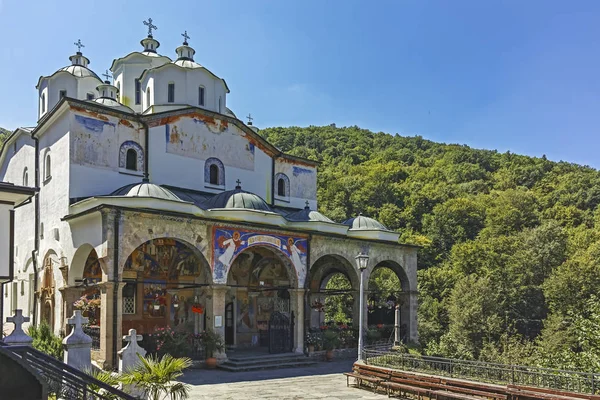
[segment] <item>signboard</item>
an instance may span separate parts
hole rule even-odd
[[[13,252],[14,246],[14,217],[13,204],[7,204],[0,202],[0,283],[4,283],[12,280],[14,271],[14,256]]]
[[[308,241],[306,237],[299,237],[291,236],[275,233],[261,232],[239,229],[215,227],[213,230],[213,279],[215,283],[226,283],[229,270],[237,255],[250,247],[259,246],[270,247],[276,249],[290,260],[296,271],[298,282],[304,282],[307,270],[306,263],[308,247]]]

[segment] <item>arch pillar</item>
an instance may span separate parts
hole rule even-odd
[[[304,320],[305,320],[304,313],[304,307],[305,301],[304,299],[305,289],[288,289],[290,293],[290,308],[294,315],[294,343],[293,350],[297,353],[304,353],[304,337],[305,333]]]
[[[113,347],[116,339],[117,351],[121,349],[120,328],[122,324],[122,289],[125,283],[121,283],[109,281],[110,282],[103,282],[97,285],[100,291],[101,306],[100,317],[100,360],[98,360],[102,367],[106,369],[115,366],[118,361],[113,356]],[[114,338],[113,331],[113,326],[115,323],[118,327],[117,331],[118,335]],[[117,312],[115,316],[113,310],[113,305],[115,301],[117,304]],[[115,296],[115,288],[118,289],[116,299]]]
[[[207,328],[211,329],[225,340],[225,311],[227,294],[231,288],[226,285],[213,285],[211,288],[212,295],[210,313],[207,317]],[[213,355],[219,362],[223,362],[227,360],[227,356],[224,350]],[[220,326],[216,326],[218,322]]]

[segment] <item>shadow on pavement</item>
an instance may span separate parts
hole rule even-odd
[[[312,366],[297,368],[290,368],[266,370],[235,372],[231,372],[218,369],[213,370],[203,369],[188,369],[179,381],[193,385],[214,384],[254,381],[265,380],[307,376],[333,374],[352,371],[352,366],[355,360],[350,359],[330,362],[320,362]]]

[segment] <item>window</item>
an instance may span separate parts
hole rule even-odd
[[[60,90],[59,93],[59,99],[61,99],[67,96],[67,90]]]
[[[24,169],[23,178],[23,186],[28,186],[28,169],[26,168]]]
[[[51,157],[49,153],[47,153],[45,157],[45,172],[44,177],[45,175],[45,180],[47,180],[51,178]]]
[[[120,87],[120,82],[117,82],[117,88],[116,97],[117,101],[119,101]]]
[[[141,85],[139,79],[136,78],[135,81],[135,104],[137,105],[141,104]]]
[[[94,93],[87,93],[86,97],[88,101],[89,100],[94,100],[95,96]]]
[[[150,88],[147,88],[146,93],[146,108],[150,107],[150,97],[151,95]]]
[[[225,186],[225,176],[224,165],[219,159],[215,158],[210,158],[206,160],[205,167],[205,184],[212,185],[221,186]]]
[[[46,111],[46,107],[45,94],[44,92],[41,96],[41,113],[45,113]]]
[[[287,175],[282,173],[277,173],[275,176],[275,181],[277,185],[277,189],[276,193],[277,197],[281,198],[285,198],[282,200],[288,200],[286,199],[290,197],[290,183],[289,179]]]
[[[131,148],[127,150],[126,155],[126,169],[131,170],[137,171],[137,152],[132,148]]]
[[[222,111],[222,99],[223,98],[219,97],[218,108],[218,112],[221,113]]]
[[[106,91],[104,88],[102,91],[102,97],[106,97]]]
[[[127,282],[123,288],[122,292],[123,296],[122,311],[123,314],[136,314],[136,283]]]
[[[13,282],[12,286],[11,297],[11,313],[14,313],[15,311],[18,307],[17,299],[19,298],[17,297],[18,291],[18,284],[17,282]]]
[[[201,86],[200,88],[199,86],[198,97],[198,103],[200,106],[204,106],[205,102],[204,100],[205,94],[205,88]]]
[[[168,102],[170,103],[174,103],[175,97],[175,84],[173,83],[169,83],[168,86]]]

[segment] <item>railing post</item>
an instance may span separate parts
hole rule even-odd
[[[595,374],[592,373],[591,380],[591,394],[594,395],[595,393],[595,382],[594,377],[595,379]]]
[[[449,369],[451,379],[453,376],[453,361],[454,360],[450,359],[450,363],[449,364],[450,368]]]
[[[515,367],[513,364],[511,367],[511,384],[514,385],[515,383]]]

